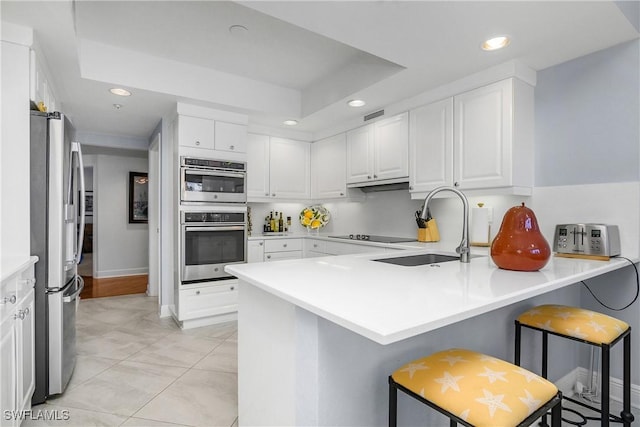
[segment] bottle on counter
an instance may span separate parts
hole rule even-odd
[[[287,216],[286,224],[287,224],[286,230],[289,231],[290,231],[291,227],[291,216]]]
[[[280,232],[279,224],[278,219],[278,213],[276,210],[274,217],[274,224],[273,231],[276,232]]]
[[[283,213],[281,211],[278,222],[278,226],[281,233],[282,232],[286,231],[284,226],[283,215],[282,217]]]
[[[270,218],[270,231],[273,232],[277,231],[276,228],[275,220],[274,216],[273,211],[271,211]]]

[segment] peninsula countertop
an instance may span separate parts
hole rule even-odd
[[[601,261],[552,257],[544,268],[535,272],[518,272],[499,269],[487,254],[486,250],[472,258],[470,264],[457,261],[410,267],[374,261],[378,259],[421,254],[435,251],[422,249],[388,253],[348,255],[281,261],[273,263],[253,263],[228,266],[226,270],[243,281],[383,345],[387,345],[439,328],[600,275],[628,266],[630,262],[621,258]],[[439,253],[456,254],[435,250]]]

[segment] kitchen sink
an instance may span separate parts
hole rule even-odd
[[[429,253],[427,254],[414,255],[389,258],[374,259],[373,261],[381,262],[405,266],[418,266],[453,261],[459,261],[461,256],[456,256],[433,253]]]

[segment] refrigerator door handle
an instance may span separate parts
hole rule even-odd
[[[72,148],[71,146],[72,153],[76,153],[78,160],[78,171],[80,186],[79,204],[80,216],[80,220],[76,255],[75,258],[75,263],[79,265],[81,260],[85,223],[85,181],[83,160],[81,146],[79,142],[72,142]]]
[[[63,301],[64,303],[68,303],[73,301],[78,298],[78,297],[84,289],[85,285],[83,278],[81,276],[77,276],[77,279],[80,284],[77,290],[72,294],[67,296],[63,296]]]

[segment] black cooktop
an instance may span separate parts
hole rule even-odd
[[[394,243],[409,242],[413,242],[418,241],[413,238],[401,237],[379,236],[375,235],[357,234],[348,234],[350,235],[334,236],[328,236],[333,238],[346,239],[366,241],[381,243]]]

